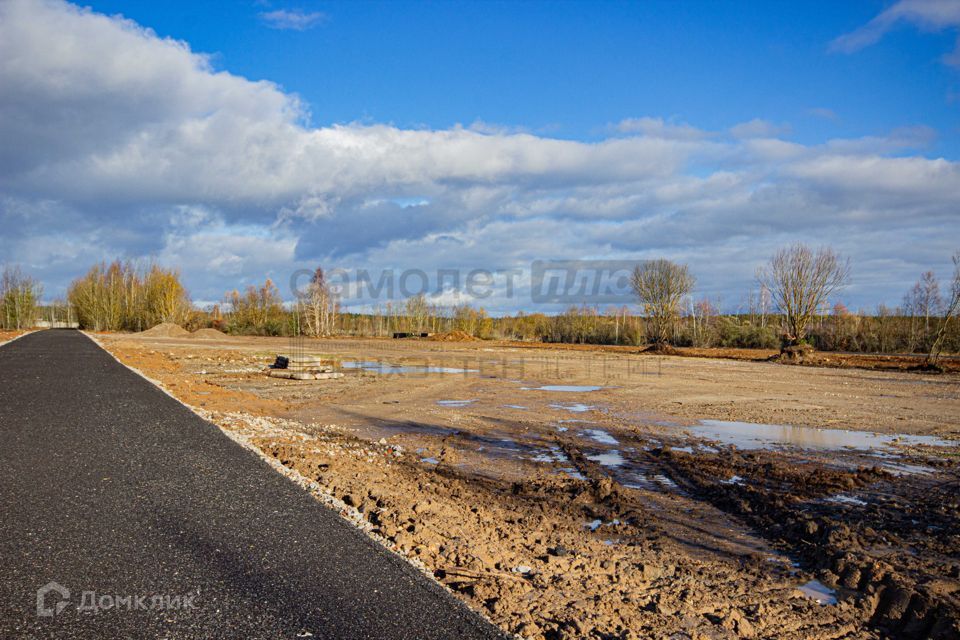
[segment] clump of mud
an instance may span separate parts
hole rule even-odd
[[[960,637],[960,565],[957,561],[958,525],[957,483],[925,480],[925,475],[898,477],[879,467],[839,469],[793,460],[778,452],[742,452],[731,448],[716,456],[692,456],[664,449],[653,452],[686,489],[747,522],[817,572],[817,578],[829,588],[839,590],[841,601],[852,605],[861,621],[887,637],[910,639],[943,639]],[[867,500],[836,500],[837,492],[864,490]],[[721,479],[735,477],[738,482]]]
[[[161,323],[147,330],[134,334],[135,336],[152,337],[165,337],[169,338],[184,337],[191,336],[190,332],[176,324],[172,323]]]

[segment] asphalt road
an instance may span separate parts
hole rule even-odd
[[[50,330],[28,335],[0,349],[0,637],[335,638],[500,638],[498,631],[400,559],[380,547],[256,457],[113,358],[80,332],[68,330]],[[37,590],[53,580],[70,591],[69,598],[51,590],[42,601],[46,615],[38,615]]]

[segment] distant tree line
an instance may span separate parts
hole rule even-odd
[[[790,345],[808,345],[819,350],[886,353],[960,353],[960,251],[954,258],[954,277],[944,290],[933,272],[925,272],[905,294],[901,306],[852,311],[835,298],[850,276],[849,262],[828,248],[812,249],[799,244],[777,250],[767,265],[757,271],[756,286],[736,313],[720,313],[721,301],[694,296],[695,280],[687,266],[662,259],[638,263],[631,281],[641,313],[631,312],[629,307],[572,306],[560,314],[520,313],[512,316],[492,317],[483,309],[466,304],[439,306],[421,293],[401,302],[388,302],[365,313],[344,312],[319,268],[312,273],[309,283],[292,304],[285,302],[273,281],[226,293],[222,302],[203,310],[193,308],[178,273],[155,265],[137,266],[127,261],[95,265],[87,274],[71,283],[67,300],[81,327],[97,330],[141,331],[162,322],[174,322],[192,330],[210,326],[236,335],[342,335],[384,337],[400,332],[462,332],[478,338],[558,343],[778,349]],[[35,319],[41,288],[17,269],[6,268],[0,289],[3,327],[28,326]]]
[[[115,261],[109,264],[102,263],[94,266],[83,276],[73,281],[68,289],[67,298],[81,327],[98,331],[141,331],[164,322],[183,324],[190,316],[192,305],[187,291],[181,282],[179,272],[153,264],[138,265],[130,261]]]

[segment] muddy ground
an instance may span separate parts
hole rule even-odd
[[[958,463],[960,452],[960,376],[789,366],[770,363],[563,349],[526,349],[506,344],[376,340],[313,340],[297,346],[281,338],[169,338],[97,335],[108,349],[242,441],[332,496],[344,515],[431,574],[504,629],[527,638],[960,638],[960,549]],[[336,380],[294,381],[269,378],[263,369],[292,346],[327,357],[345,376]]]

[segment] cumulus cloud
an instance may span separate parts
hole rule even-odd
[[[639,114],[614,126],[610,137],[591,142],[558,139],[512,127],[474,125],[438,130],[352,123],[309,127],[303,101],[268,81],[254,81],[214,68],[207,57],[123,18],[105,16],[55,0],[7,0],[0,4],[0,207],[0,256],[30,268],[55,296],[75,276],[99,259],[150,257],[181,268],[196,299],[216,300],[226,291],[268,277],[284,284],[293,270],[319,265],[371,271],[416,268],[432,274],[444,269],[522,270],[538,259],[637,259],[665,256],[691,263],[703,293],[733,302],[750,286],[754,269],[779,244],[801,238],[811,242],[832,242],[869,268],[887,268],[885,280],[857,271],[875,289],[863,289],[863,301],[899,300],[901,282],[947,259],[960,229],[960,170],[955,162],[909,154],[933,134],[919,127],[866,138],[803,145],[786,139],[788,129],[760,119],[734,126],[727,136],[684,123]],[[531,307],[520,280],[512,298],[502,291],[477,301],[497,311]],[[455,301],[468,294],[434,280],[436,300]]]
[[[261,12],[259,15],[262,21],[270,27],[279,30],[286,30],[305,31],[320,24],[326,20],[327,16],[321,12],[307,12],[300,10],[290,10],[280,9],[266,12]]]
[[[911,24],[925,31],[935,31],[960,28],[960,3],[955,0],[899,0],[862,27],[836,38],[831,44],[831,50],[846,53],[853,53],[879,41],[885,34],[901,22]],[[946,63],[960,66],[960,39],[958,39],[958,48],[952,53],[945,57]]]
[[[687,140],[695,140],[710,137],[710,133],[684,123],[678,123],[670,121],[665,121],[661,118],[647,117],[628,118],[621,121],[615,126],[615,130],[622,133],[639,134],[659,138]]]

